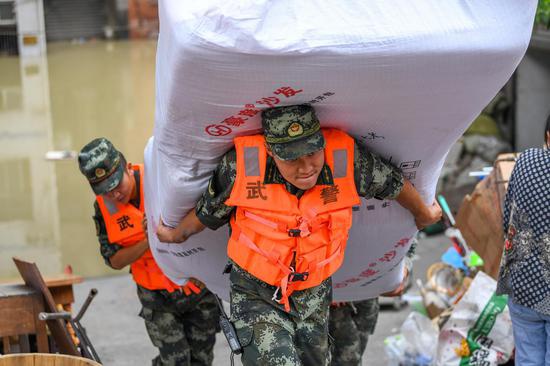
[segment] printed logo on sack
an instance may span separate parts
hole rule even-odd
[[[223,125],[219,125],[213,124],[212,125],[208,125],[205,129],[206,133],[212,136],[218,137],[220,136],[224,136],[229,134],[233,131],[232,130],[231,128]]]

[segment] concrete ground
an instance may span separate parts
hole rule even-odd
[[[78,310],[91,288],[97,288],[99,292],[83,319],[82,323],[87,329],[89,337],[101,358],[104,366],[134,366],[149,365],[156,352],[148,338],[143,321],[138,315],[140,309],[140,305],[135,292],[135,286],[129,274],[119,276],[88,279],[75,287],[76,297],[75,309]],[[411,310],[409,305],[399,310],[395,310],[388,306],[383,308],[380,314],[375,334],[370,338],[363,360],[363,365],[386,365],[383,339],[398,332],[401,325]],[[424,281],[426,270],[429,265],[437,261],[451,243],[443,235],[420,239],[413,271],[414,279],[420,278]],[[229,348],[223,335],[219,333],[216,341],[214,365],[229,365]],[[417,289],[414,285],[408,294],[413,296],[419,294]],[[238,355],[235,359],[235,365],[240,365]],[[389,299],[381,299],[382,303],[389,304]]]

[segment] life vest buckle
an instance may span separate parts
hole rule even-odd
[[[294,229],[288,229],[288,235],[291,237],[300,237],[301,235],[301,230],[297,228],[292,228]]]
[[[282,297],[279,297],[280,293],[279,295],[280,287],[277,287],[273,295],[271,300],[276,302],[279,303],[279,301],[280,301]]]
[[[289,276],[289,282],[306,281],[308,281],[307,280],[309,276],[309,272],[302,272],[300,273],[296,272],[292,272]]]

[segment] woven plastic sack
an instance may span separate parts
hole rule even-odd
[[[386,1],[382,0],[333,2],[279,0],[197,1],[164,0],[159,2],[160,30],[157,57],[157,78],[155,138],[146,149],[146,207],[151,234],[161,215],[166,224],[175,225],[195,205],[220,157],[231,148],[234,136],[258,133],[260,129],[259,111],[268,107],[308,102],[314,104],[323,127],[336,127],[348,132],[401,169],[429,203],[433,199],[436,181],[448,149],[509,78],[524,54],[530,38],[536,4],[536,0],[448,0]],[[336,300],[355,300],[374,297],[397,286],[402,276],[402,260],[416,231],[412,216],[395,202],[362,199],[361,207],[355,212],[345,262],[333,279]],[[228,230],[224,227],[215,232],[207,230],[181,245],[160,244],[152,234],[150,240],[155,258],[165,273],[174,281],[182,284],[189,275],[202,279],[215,291],[224,295],[228,282],[221,273],[226,260],[226,243]]]

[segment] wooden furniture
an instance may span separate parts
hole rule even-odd
[[[52,295],[40,273],[38,268],[35,263],[27,262],[13,257],[14,262],[27,286],[31,287],[36,291],[42,294],[44,301],[44,307],[46,312],[50,313],[54,313],[58,311],[57,307]],[[58,348],[61,353],[76,356],[80,355],[67,329],[65,320],[57,319],[55,320],[48,320],[47,325]]]
[[[2,285],[0,288],[0,334],[3,344],[4,353],[9,353],[11,348],[10,341],[10,337],[19,337],[20,350],[24,352],[30,352],[27,334],[36,334],[38,352],[49,352],[46,326],[44,322],[38,319],[38,314],[44,310],[42,295],[30,287],[22,285]]]
[[[44,281],[51,293],[55,303],[62,306],[65,311],[70,311],[73,303],[74,303],[74,296],[73,285],[82,282],[83,277],[71,274],[63,274],[61,275],[44,277]],[[11,285],[24,284],[23,280],[11,280],[1,284]]]
[[[94,361],[79,357],[55,354],[38,354],[17,354],[4,356],[0,356],[0,366],[101,366],[100,364]]]

